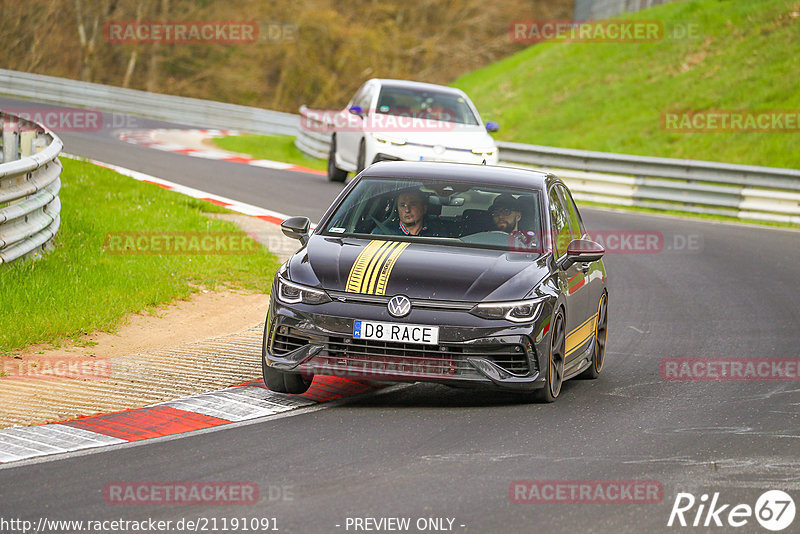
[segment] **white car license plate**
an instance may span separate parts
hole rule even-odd
[[[376,340],[389,342],[412,343],[436,345],[438,343],[439,327],[398,323],[389,323],[355,320],[353,335],[354,339]]]

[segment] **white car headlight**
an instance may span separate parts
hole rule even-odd
[[[496,147],[486,147],[484,148],[476,148],[472,149],[472,153],[480,155],[490,156],[494,154],[496,150]]]
[[[385,143],[396,145],[406,145],[406,140],[402,138],[393,137],[380,134],[374,136],[376,140],[380,142]]]
[[[527,299],[518,301],[496,302],[490,302],[477,304],[469,313],[485,319],[503,319],[518,323],[529,322],[535,320],[539,313],[542,303],[547,299],[540,297],[539,298]]]
[[[278,275],[277,299],[286,304],[294,304],[298,303],[311,304],[320,304],[332,301],[325,291],[294,283],[288,281]]]

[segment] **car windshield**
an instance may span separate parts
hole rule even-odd
[[[369,238],[375,236],[404,240],[436,242],[453,246],[474,247],[537,253],[542,251],[540,205],[538,191],[505,187],[491,184],[429,179],[421,180],[364,178],[354,187],[323,226],[321,233],[328,236]]]
[[[478,120],[464,97],[457,94],[435,91],[388,87],[383,87],[380,93],[376,109],[377,113],[443,121],[467,125],[479,125]]]

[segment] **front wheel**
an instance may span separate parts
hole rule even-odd
[[[543,388],[535,391],[534,398],[537,402],[551,403],[555,401],[559,395],[563,382],[565,359],[565,329],[564,314],[559,310],[555,315],[552,321],[552,327],[550,339],[549,355],[546,373],[546,382]]]
[[[274,369],[268,366],[262,357],[262,373],[265,384],[269,390],[280,393],[297,394],[304,394],[309,388],[312,381],[307,379],[303,375],[296,373],[290,373]]]
[[[336,151],[336,139],[334,135],[331,139],[331,144],[328,161],[327,174],[329,181],[336,182],[345,182],[347,175],[347,171],[337,168],[335,159]]]
[[[269,316],[265,324],[262,345],[262,374],[264,382],[267,388],[274,392],[294,394],[301,394],[306,392],[309,388],[314,376],[306,377],[300,374],[282,371],[269,367],[266,363],[266,348],[268,340],[268,330],[270,325]]]

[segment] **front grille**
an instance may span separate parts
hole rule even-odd
[[[359,369],[372,368],[379,364],[381,368],[394,369],[397,374],[411,374],[441,376],[475,375],[475,370],[465,359],[472,356],[487,359],[514,375],[526,375],[530,370],[527,357],[522,345],[497,343],[481,345],[427,345],[356,339],[342,336],[332,336],[328,337],[313,335],[313,343],[324,343],[324,351],[314,358],[315,364]],[[271,350],[274,355],[280,356],[312,343],[311,336],[292,327],[280,326],[275,333]]]
[[[474,369],[465,359],[469,356],[486,358],[513,374],[523,375],[529,372],[528,360],[521,345],[498,344],[477,346],[445,345],[427,345],[361,340],[342,337],[330,337],[325,346],[325,354],[333,361],[350,365],[363,365],[378,361],[399,366],[426,369],[423,374],[446,375],[474,374]]]
[[[284,326],[280,326],[275,334],[272,346],[272,353],[277,356],[285,354],[308,344],[310,340],[297,332],[294,328]]]

